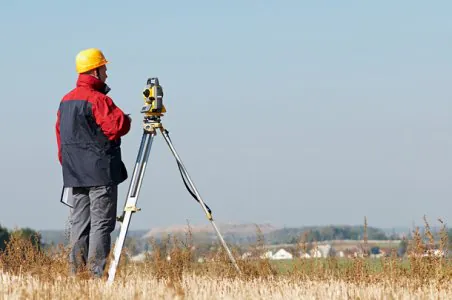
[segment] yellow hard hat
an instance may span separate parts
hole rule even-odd
[[[78,74],[82,73],[95,69],[108,63],[108,62],[101,51],[99,49],[95,48],[91,48],[80,51],[77,55],[76,58],[76,70]]]

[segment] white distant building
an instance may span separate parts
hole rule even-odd
[[[284,249],[280,249],[270,258],[274,260],[288,259],[292,259],[293,257],[293,255],[285,250]]]
[[[329,244],[325,245],[319,245],[311,250],[311,257],[316,258],[325,258],[331,256],[332,246]]]
[[[332,248],[331,244],[327,244],[325,245],[319,245],[318,248],[320,251],[322,255],[322,257],[329,257],[331,253],[332,249]]]

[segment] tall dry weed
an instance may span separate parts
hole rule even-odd
[[[11,233],[10,240],[6,242],[6,247],[4,251],[0,253],[0,269],[4,272],[15,275],[28,274],[40,277],[43,280],[52,280],[56,277],[68,275],[69,265],[67,261],[68,254],[68,250],[60,245],[56,248],[50,250],[46,252],[39,248],[35,243],[35,239],[33,237],[25,238],[15,232]]]

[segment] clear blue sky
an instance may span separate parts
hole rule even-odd
[[[370,225],[387,227],[420,224],[425,213],[433,222],[439,216],[450,223],[452,216],[452,106],[451,102],[452,32],[452,1],[398,1],[234,1],[97,1],[3,1],[0,11],[0,75],[2,103],[0,164],[1,200],[0,223],[6,227],[27,226],[39,229],[63,229],[68,213],[67,208],[59,203],[62,180],[58,161],[54,127],[59,100],[74,86],[76,79],[74,60],[77,51],[91,47],[101,47],[110,61],[108,83],[112,89],[110,94],[118,106],[133,116],[133,129],[123,140],[124,160],[131,175],[141,136],[140,122],[141,92],[148,77],[159,76],[165,90],[165,102],[168,112],[164,119],[174,143],[204,199],[212,209],[218,222],[265,222],[289,226],[336,224],[362,224],[365,215]],[[158,136],[155,141],[138,205],[143,210],[133,217],[131,229],[139,229],[183,223],[207,224],[204,214],[185,189],[175,162],[162,137]],[[123,207],[128,181],[120,186],[119,208]]]

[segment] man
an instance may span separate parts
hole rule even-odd
[[[102,277],[105,269],[107,258],[111,249],[111,232],[115,229],[117,202],[117,186],[127,179],[128,175],[121,157],[121,137],[130,132],[131,120],[107,95],[110,89],[105,82],[107,78],[107,60],[99,49],[91,48],[79,52],[76,57],[76,69],[78,76],[76,87],[62,98],[57,114],[56,131],[58,150],[58,157],[61,164],[64,186],[72,188],[73,200],[73,207],[71,211],[71,219],[72,225],[70,239],[72,247],[70,257],[71,268],[74,273],[82,266],[87,266],[95,277]]]

